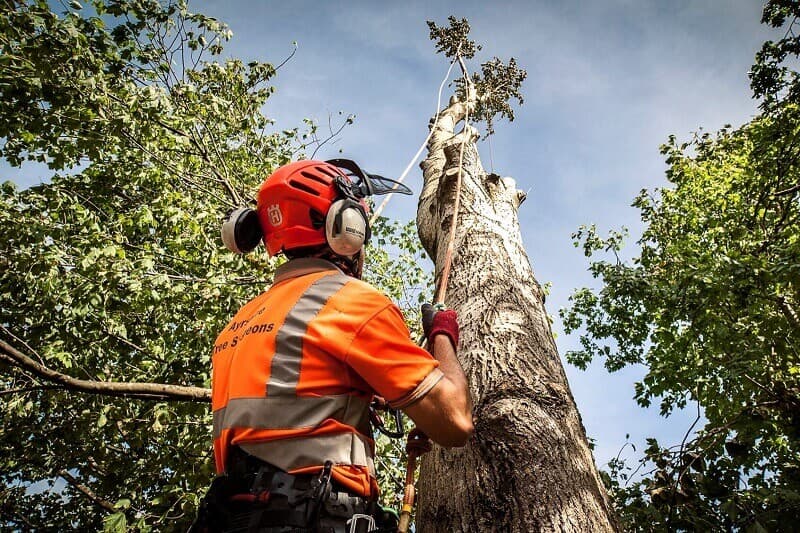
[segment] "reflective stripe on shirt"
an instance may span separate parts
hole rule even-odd
[[[272,359],[269,381],[266,385],[266,393],[268,397],[281,395],[294,397],[299,379],[303,352],[303,341],[309,324],[324,306],[330,297],[340,290],[351,278],[341,274],[332,274],[322,277],[309,286],[286,316],[283,324],[277,332],[274,357]]]
[[[334,461],[333,478],[349,490],[365,496],[377,495],[368,404],[372,395],[379,394],[396,405],[407,406],[423,397],[442,377],[432,356],[412,342],[399,309],[385,296],[365,282],[346,276],[330,262],[314,258],[293,259],[277,269],[272,287],[243,306],[217,338],[213,350],[212,401],[214,412],[214,450],[218,473],[227,471],[226,459],[234,445],[284,470],[314,471],[328,460]]]
[[[265,385],[265,398],[230,398],[224,408],[214,411],[214,439],[218,438],[225,429],[240,428],[274,430],[314,428],[331,419],[351,427],[365,435],[370,435],[368,402],[354,395],[318,396],[296,396],[303,356],[303,344],[309,325],[332,296],[353,279],[336,270],[314,281],[301,295],[287,314],[275,337],[275,350],[271,360],[269,380]],[[330,460],[337,464],[348,464],[367,467],[371,475],[375,475],[372,443],[367,437],[349,432],[335,435],[305,436],[301,438],[272,440],[256,443],[240,442],[240,447],[249,453],[284,470],[297,469]]]
[[[369,404],[361,398],[351,395],[339,395],[335,396],[309,397],[296,397],[236,398],[229,400],[225,408],[213,412],[213,438],[218,438],[223,430],[238,427],[258,429],[297,429],[318,426],[328,419],[332,419],[355,428],[365,434],[369,434]]]
[[[344,465],[366,466],[372,476],[375,476],[374,458],[370,444],[364,437],[356,433],[342,433],[338,434],[276,440],[254,443],[239,443],[240,447],[249,454],[268,461],[272,464],[287,471],[298,469],[311,465],[318,465],[321,457],[331,461],[336,465]]]

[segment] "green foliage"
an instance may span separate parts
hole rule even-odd
[[[501,118],[506,118],[511,122],[515,119],[514,110],[509,102],[512,98],[516,99],[518,105],[522,105],[524,101],[521,91],[521,86],[527,75],[526,71],[518,67],[515,59],[511,57],[508,63],[504,63],[501,59],[495,57],[490,60],[481,64],[481,73],[473,73],[471,83],[479,96],[475,112],[476,119],[487,121],[488,134],[494,133],[494,125],[498,114]],[[462,83],[460,91],[466,90]]]
[[[425,21],[429,29],[429,38],[436,43],[436,53],[444,53],[446,57],[455,59],[459,56],[466,59],[472,59],[476,52],[481,50],[482,46],[476,44],[473,40],[469,39],[469,35],[471,28],[468,20],[464,18],[458,19],[451,14],[448,18],[448,27],[440,27],[433,21]]]
[[[268,63],[214,60],[231,32],[217,20],[189,12],[185,2],[110,1],[70,5],[68,13],[53,13],[46,2],[16,2],[0,11],[0,154],[13,165],[42,162],[57,172],[50,183],[19,191],[10,181],[0,185],[0,337],[54,370],[84,380],[208,386],[212,340],[239,306],[268,287],[274,264],[264,253],[238,256],[225,252],[218,234],[224,212],[250,199],[264,176],[311,143],[325,143],[297,129],[267,134],[271,121],[262,113],[274,88],[267,85],[276,72]],[[185,531],[213,474],[210,409],[205,404],[80,394],[36,376],[0,356],[0,450],[0,529]],[[414,308],[427,279],[418,266],[420,254],[412,226],[388,226],[382,221],[373,229],[378,247],[370,250],[367,273],[393,297]]]
[[[463,76],[456,81],[456,92],[461,101],[466,101],[472,92],[475,96],[475,108],[472,114],[472,120],[479,122],[483,121],[487,123],[487,136],[494,133],[494,126],[497,116],[513,121],[515,116],[509,100],[516,99],[519,106],[525,102],[521,93],[521,86],[527,75],[526,71],[518,67],[516,60],[512,58],[506,63],[495,57],[481,64],[481,73],[474,72],[470,77],[464,70]],[[483,48],[468,37],[471,28],[467,19],[458,19],[451,15],[448,19],[448,27],[441,27],[432,21],[426,21],[430,31],[429,37],[435,44],[437,53],[443,53],[447,57],[459,62],[464,69],[463,59],[470,59]]]
[[[634,472],[623,460],[615,459],[609,463],[609,471],[604,477],[625,530],[636,531],[706,531],[715,532],[744,531],[748,532],[793,531],[796,524],[797,509],[800,504],[796,488],[797,478],[796,473],[789,473],[789,483],[785,472],[781,483],[765,483],[765,478],[772,474],[764,470],[754,476],[743,475],[740,458],[749,453],[747,446],[735,440],[729,441],[724,446],[725,452],[712,448],[701,450],[694,443],[663,449],[655,439],[648,439],[644,457]],[[647,466],[651,469],[640,479],[634,478],[634,474]]]
[[[216,20],[188,12],[184,2],[97,2],[62,16],[50,11],[47,2],[18,3],[0,13],[2,35],[0,69],[0,133],[5,139],[1,154],[14,166],[29,160],[44,162],[57,172],[76,167],[78,172],[57,174],[50,183],[19,192],[8,182],[0,190],[0,321],[3,339],[39,358],[45,366],[81,379],[205,386],[209,384],[209,345],[234,308],[266,287],[273,265],[262,256],[237,257],[224,251],[218,238],[221,215],[250,195],[266,173],[291,157],[294,133],[265,134],[270,121],[260,112],[273,89],[265,85],[275,72],[269,64],[211,60],[231,33]],[[1,526],[34,529],[184,530],[211,475],[209,406],[76,394],[2,362],[0,405],[4,420],[0,433]]]
[[[796,147],[800,132],[800,110],[790,103],[776,116],[762,116],[737,130],[724,129],[715,136],[704,134],[680,145],[673,137],[662,149],[669,166],[667,177],[671,185],[652,193],[644,191],[634,200],[645,226],[638,255],[629,264],[619,258],[625,232],[612,232],[608,238],[599,237],[594,227],[584,227],[576,233],[576,246],[582,246],[587,257],[610,252],[613,259],[592,260],[590,271],[602,284],[600,290],[582,289],[572,295],[572,308],[560,311],[567,332],[580,331],[581,350],[567,354],[568,360],[583,368],[595,357],[602,357],[610,372],[631,364],[645,364],[649,371],[635,389],[635,398],[643,406],[660,397],[662,415],[693,401],[702,411],[708,423],[692,440],[677,449],[663,450],[653,441],[644,461],[656,465],[655,475],[636,486],[649,492],[653,507],[643,506],[640,493],[618,490],[623,509],[645,523],[661,524],[666,529],[710,529],[708,524],[729,522],[738,528],[786,526],[800,504],[800,359],[796,348],[800,343],[800,207],[796,185],[800,177],[800,161]],[[660,523],[647,513],[661,513]]]
[[[761,22],[775,28],[783,29],[782,38],[776,41],[769,40],[765,42],[756,56],[756,61],[750,72],[751,87],[755,97],[762,100],[762,108],[768,112],[778,110],[782,101],[796,103],[800,102],[800,78],[797,73],[795,60],[800,54],[800,36],[795,34],[800,14],[800,4],[792,0],[770,0],[765,3]]]

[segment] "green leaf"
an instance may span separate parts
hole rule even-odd
[[[103,531],[106,533],[125,533],[127,529],[127,520],[125,514],[122,512],[118,512],[107,516],[103,520]]]
[[[131,504],[131,500],[127,498],[124,498],[117,501],[114,506],[115,507],[122,510],[130,508]]]

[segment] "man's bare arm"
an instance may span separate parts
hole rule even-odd
[[[433,355],[439,362],[439,368],[445,375],[424,397],[404,409],[405,413],[414,421],[418,428],[431,438],[436,443],[446,447],[463,447],[474,431],[472,416],[472,403],[465,375],[456,357],[455,349],[447,335],[435,335],[433,342]]]

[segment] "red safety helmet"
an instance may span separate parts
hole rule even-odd
[[[363,198],[371,195],[395,192],[411,194],[410,190],[397,182],[372,174],[368,174],[352,161],[344,159],[335,159],[323,162],[312,160],[294,162],[281,167],[268,177],[261,186],[257,199],[257,212],[265,244],[269,254],[273,256],[287,250],[329,244],[337,251],[333,241],[353,235],[345,235],[352,230],[360,232],[361,242],[366,243],[370,236],[367,205]],[[342,169],[349,171],[349,176]]]
[[[249,253],[263,240],[271,256],[290,250],[313,247],[326,244],[338,255],[351,256],[357,253],[370,236],[368,208],[364,200],[369,195],[394,193],[411,194],[411,190],[396,181],[364,172],[355,162],[345,159],[335,159],[327,161],[299,161],[280,167],[263,182],[257,197],[257,211],[242,206],[229,213],[222,226],[221,237],[226,247],[236,253]]]
[[[330,207],[339,195],[333,180],[337,177],[347,179],[338,168],[325,162],[309,160],[296,162],[280,167],[263,182],[257,197],[257,211],[265,245],[269,254],[273,256],[285,250],[325,244],[325,217]]]

